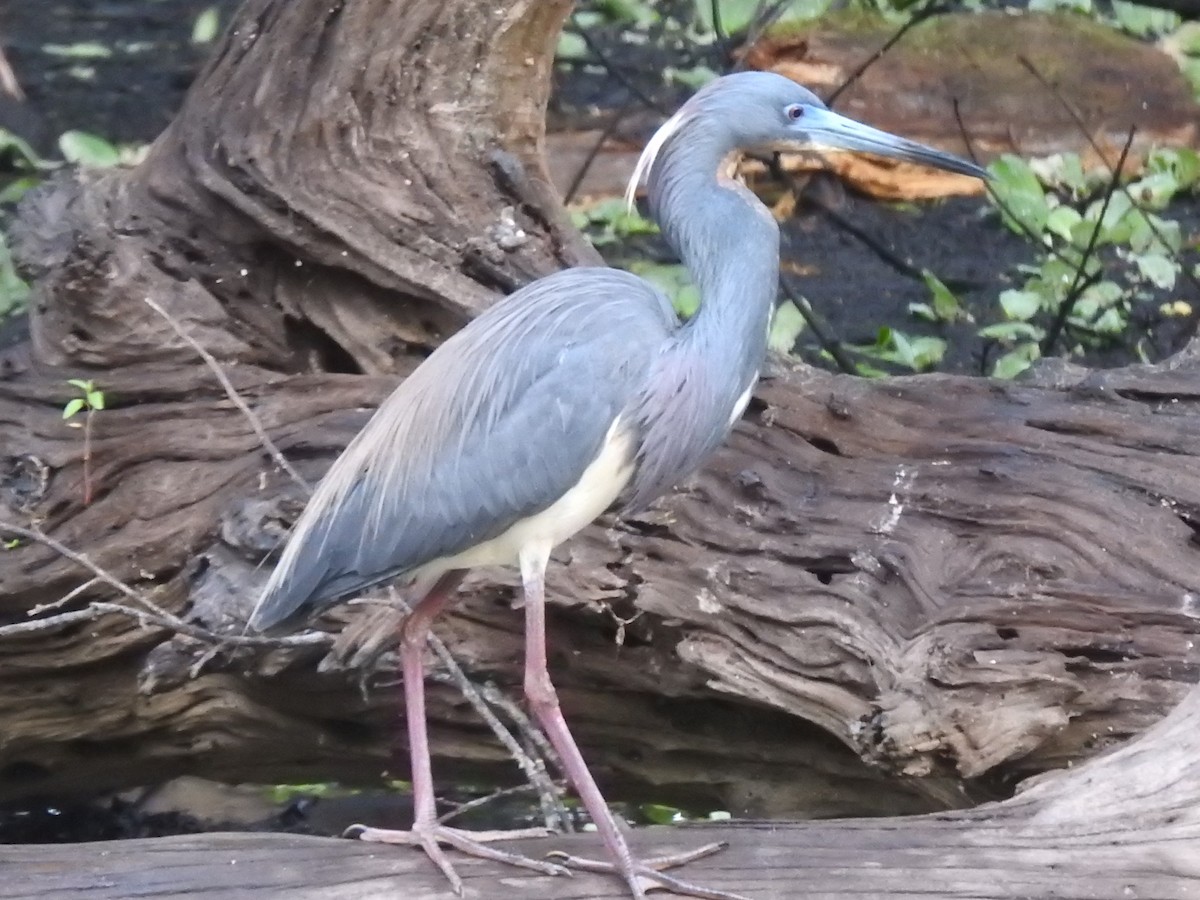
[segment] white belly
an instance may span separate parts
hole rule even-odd
[[[419,579],[436,576],[447,571],[485,566],[517,564],[521,552],[544,549],[546,553],[593,521],[613,504],[632,476],[634,459],[634,439],[618,418],[609,429],[599,454],[585,470],[579,482],[548,508],[530,517],[517,522],[501,534],[451,557],[436,559],[422,566],[414,575]]]

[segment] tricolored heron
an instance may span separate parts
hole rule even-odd
[[[395,390],[333,465],[303,512],[252,616],[252,627],[266,630],[384,583],[402,578],[414,605],[402,628],[400,644],[416,818],[411,831],[358,830],[363,839],[420,845],[461,894],[462,883],[439,844],[546,872],[563,873],[558,865],[498,851],[483,842],[509,833],[477,835],[437,823],[424,712],[423,653],[430,623],[452,599],[464,571],[478,566],[519,564],[523,584],[526,651],[524,687],[527,700],[605,843],[611,863],[636,899],[651,885],[698,897],[733,897],[673,879],[660,870],[696,855],[645,862],[634,857],[568,730],[548,673],[544,628],[544,578],[551,550],[611,507],[637,510],[672,488],[719,446],[743,411],[762,366],[778,279],[779,231],[771,215],[749,190],[720,174],[725,157],[738,150],[824,148],[864,151],[980,177],[986,173],[967,161],[833,114],[812,92],[777,74],[745,72],[719,78],[698,92],[654,135],[640,159],[629,192],[647,175],[650,212],[691,273],[701,292],[701,308],[685,323],[660,291],[632,273],[610,268],[575,268],[541,278],[498,302],[445,342]]]

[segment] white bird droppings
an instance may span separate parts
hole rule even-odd
[[[904,511],[904,506],[908,493],[912,488],[917,476],[917,470],[900,465],[896,471],[892,487],[892,492],[889,497],[887,508],[871,529],[875,534],[891,534],[899,523]]]

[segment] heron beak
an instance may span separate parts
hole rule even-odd
[[[868,153],[988,180],[990,174],[978,165],[954,155],[874,128],[825,109],[807,107],[803,117],[797,120],[794,126],[798,141],[811,149],[823,148]]]

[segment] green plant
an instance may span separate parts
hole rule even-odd
[[[91,446],[92,424],[94,414],[104,409],[106,402],[104,392],[97,387],[92,380],[71,379],[66,383],[78,390],[78,395],[69,400],[63,407],[62,416],[63,420],[71,419],[81,412],[85,413],[82,424],[72,421],[69,426],[83,429],[83,447],[84,506],[90,505],[93,498],[91,471]]]
[[[873,360],[890,364],[914,372],[923,372],[935,368],[941,361],[947,348],[947,342],[939,337],[910,335],[887,326],[883,326],[878,330],[874,344],[847,345],[847,349]],[[883,377],[887,372],[867,363],[857,363],[859,374],[868,377]]]
[[[63,132],[58,141],[59,148],[66,162],[85,167],[102,168],[116,166],[123,161],[122,152],[116,145],[96,135],[76,130]]]
[[[194,20],[191,37],[191,42],[196,45],[210,44],[217,36],[219,32],[220,17],[219,10],[216,6],[210,6],[203,10]]]
[[[655,223],[643,217],[636,210],[629,210],[623,198],[610,197],[597,201],[578,204],[571,207],[570,214],[573,224],[587,235],[592,244],[598,247],[613,244],[634,236],[656,234],[660,231]]]
[[[806,320],[798,307],[791,300],[787,300],[777,306],[774,312],[768,334],[768,346],[772,351],[782,354],[791,354],[800,335],[806,327]]]
[[[0,232],[0,320],[11,314],[22,311],[26,305],[29,292],[28,286],[19,276],[16,271],[15,265],[4,234]]]
[[[762,15],[764,4],[757,0],[694,0],[695,19],[701,30],[712,32],[715,28],[718,20],[724,34],[735,34],[746,30]],[[832,0],[785,0],[773,21],[777,25],[793,24],[817,19],[833,5]]]
[[[671,302],[674,309],[684,319],[690,318],[698,309],[700,301],[699,292],[686,268],[680,264],[662,264],[639,260],[628,263],[628,270],[644,278],[664,293]]]
[[[958,321],[974,322],[972,315],[961,303],[958,297],[930,270],[922,270],[922,276],[930,295],[930,303],[911,303],[907,310],[912,314],[927,321],[950,323]]]
[[[1193,190],[1200,182],[1200,155],[1187,147],[1152,151],[1139,178],[1108,190],[1111,177],[1102,172],[1086,173],[1077,154],[1061,154],[1031,162],[1006,154],[990,164],[992,196],[1003,224],[1035,242],[1043,253],[1036,263],[1018,268],[1024,283],[999,295],[998,302],[1004,320],[979,328],[979,336],[999,344],[1004,352],[997,358],[992,375],[1013,378],[1046,351],[1061,328],[1069,329],[1080,350],[1110,343],[1130,327],[1137,306],[1156,301],[1155,293],[1172,291],[1181,272],[1182,231],[1178,223],[1158,215],[1179,192]]]

